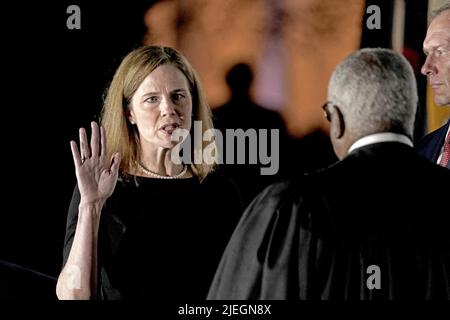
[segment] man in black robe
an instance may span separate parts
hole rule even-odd
[[[351,55],[338,66],[331,77],[328,90],[328,101],[323,107],[330,124],[330,136],[334,150],[340,161],[325,169],[308,174],[299,179],[269,186],[250,204],[235,231],[222,258],[208,295],[209,299],[450,299],[450,207],[449,196],[450,172],[419,157],[414,150],[411,140],[417,103],[417,90],[413,71],[405,59],[392,51],[384,49],[363,49]]]

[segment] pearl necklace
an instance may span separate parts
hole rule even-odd
[[[162,179],[177,179],[181,177],[186,174],[188,167],[189,166],[184,165],[184,167],[182,171],[178,174],[173,176],[166,176],[158,174],[147,169],[139,162],[136,161],[136,163],[140,170],[144,173],[155,178]]]

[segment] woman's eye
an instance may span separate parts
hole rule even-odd
[[[184,98],[185,97],[184,95],[180,93],[177,93],[172,95],[172,99],[175,101],[178,101]]]
[[[154,103],[156,103],[158,101],[158,97],[156,96],[151,96],[145,100],[145,102]]]

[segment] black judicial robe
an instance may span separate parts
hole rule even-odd
[[[279,183],[268,187],[250,204],[239,223],[225,251],[209,291],[208,299],[334,299],[338,300],[359,299],[450,299],[450,172],[419,157],[411,147],[395,142],[386,142],[374,144],[355,150],[344,159],[328,168],[306,175],[301,180]],[[379,267],[378,272],[373,271],[373,266]]]

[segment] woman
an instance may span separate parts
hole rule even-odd
[[[80,151],[75,141],[70,141],[76,170],[77,183],[69,210],[64,249],[64,267],[58,279],[57,294],[59,299],[95,299],[205,298],[218,262],[242,210],[237,190],[230,181],[212,172],[213,165],[205,163],[183,164],[172,161],[171,152],[177,144],[171,139],[175,129],[191,130],[193,121],[201,121],[203,133],[212,127],[210,112],[202,92],[198,78],[187,60],[179,52],[167,47],[149,46],[133,50],[122,62],[113,79],[104,103],[101,128],[93,121],[90,142],[85,130],[80,128]]]

